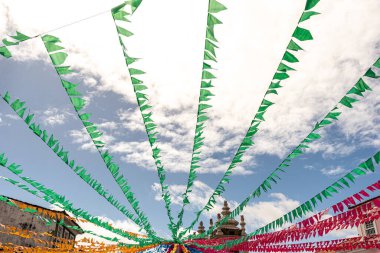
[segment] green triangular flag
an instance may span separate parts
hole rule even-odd
[[[24,41],[30,39],[30,37],[21,33],[17,31],[16,30],[16,35],[14,36],[10,36],[14,39],[20,41]]]
[[[290,71],[294,70],[292,71],[296,70],[292,68],[283,63],[280,63],[280,64],[277,70],[280,71],[285,71],[283,72]]]
[[[132,12],[133,14],[139,6],[141,4],[142,0],[131,0]]]
[[[129,37],[133,35],[133,33],[119,26],[115,27],[117,28],[118,33],[124,36]]]
[[[288,45],[287,49],[289,50],[296,51],[303,50],[299,45],[292,40],[291,40]]]
[[[301,17],[299,22],[302,22],[307,20],[311,18],[312,16],[320,14],[320,13],[312,11],[308,11],[310,12],[304,12]]]
[[[54,65],[60,65],[64,63],[68,55],[65,53],[63,52],[60,52],[51,54],[50,53],[50,57]]]
[[[306,7],[305,5],[305,10],[308,10],[313,8],[320,0],[307,0]]]
[[[374,67],[380,68],[380,57],[374,64],[373,66],[376,66]]]
[[[45,46],[47,50],[49,53],[52,52],[64,49],[62,46],[57,45],[54,43],[47,42],[46,44],[45,42]]]
[[[59,38],[51,35],[46,35],[42,36],[42,39],[44,43],[50,42],[52,43],[56,43],[61,42]]]
[[[287,51],[286,51],[283,57],[283,60],[288,62],[293,63],[298,62],[298,60],[294,55]]]
[[[292,36],[292,37],[296,38],[301,41],[312,40],[313,38],[309,30],[299,27],[297,27]]]
[[[12,56],[9,50],[4,46],[0,47],[0,55],[5,56],[3,57],[8,58],[12,57]]]
[[[209,12],[212,13],[217,13],[219,12],[227,9],[224,5],[215,0],[209,0]]]

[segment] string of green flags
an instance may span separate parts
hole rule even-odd
[[[344,107],[349,109],[353,108],[353,104],[363,98],[365,93],[373,90],[370,87],[363,79],[365,77],[373,79],[379,78],[372,69],[373,67],[380,68],[380,57],[352,87],[326,115],[319,123],[318,121],[312,130],[301,142],[280,164],[262,183],[231,212],[231,214],[223,218],[217,225],[221,225],[228,221],[229,218],[239,215],[252,199],[260,197],[262,192],[267,192],[272,189],[272,183],[276,184],[281,178],[277,175],[282,172],[285,173],[285,169],[290,166],[291,161],[296,158],[305,153],[311,143],[321,138],[321,134],[317,133],[317,131],[337,121],[342,112],[340,108]],[[209,235],[216,226],[213,226],[202,236]]]
[[[11,52],[9,51],[8,47],[13,46],[21,44],[19,43],[30,39],[32,38],[20,32],[16,31],[16,35],[10,36],[8,37],[11,37],[7,39],[3,39],[2,42],[5,45],[0,47],[0,55],[1,55],[6,58],[11,58],[12,56]]]
[[[44,200],[49,203],[57,206],[73,214],[77,219],[78,217],[88,221],[113,233],[117,234],[130,240],[135,241],[142,245],[147,244],[151,244],[151,240],[134,237],[120,229],[115,228],[108,223],[96,217],[91,215],[86,211],[79,208],[74,208],[72,203],[68,201],[65,197],[56,193],[51,189],[47,188],[34,180],[27,177],[19,176],[19,178],[28,183],[32,185],[37,191],[29,189],[27,186],[15,180],[3,177],[3,179],[21,189],[30,193],[39,198]],[[39,195],[42,193],[43,195]]]
[[[29,113],[25,117],[25,113],[27,109],[24,102],[19,99],[15,99],[12,103],[10,93],[6,92],[4,96],[2,96],[3,99],[11,108],[23,121],[33,133],[41,139],[65,164],[69,166],[70,169],[92,188],[101,196],[104,198],[112,205],[116,208],[123,214],[137,224],[140,220],[136,218],[133,214],[102,186],[102,184],[92,177],[85,167],[79,165],[73,160],[69,160],[69,152],[60,144],[59,140],[55,138],[53,134],[49,134],[46,130],[42,129],[40,125],[34,119],[34,114]]]
[[[155,233],[152,229],[147,217],[141,210],[139,206],[139,203],[131,189],[131,188],[127,180],[120,171],[120,167],[113,160],[113,158],[105,147],[105,143],[100,139],[103,134],[94,123],[90,121],[91,114],[83,112],[83,108],[86,106],[86,102],[81,93],[77,91],[78,84],[73,83],[67,80],[62,76],[73,72],[69,66],[62,66],[65,62],[68,55],[64,50],[64,48],[57,43],[61,43],[60,39],[51,35],[44,35],[42,38],[46,49],[60,79],[62,86],[66,92],[75,111],[83,126],[97,150],[108,170],[130,204],[138,217],[136,220],[137,224],[141,226],[148,234],[150,236],[155,237]]]
[[[205,248],[209,252],[225,251],[250,240],[255,236],[269,233],[305,217],[332,198],[354,186],[358,180],[372,173],[378,173],[380,162],[380,151],[362,162],[339,179],[329,182],[325,188],[290,211],[238,239],[225,241],[217,245],[207,241],[218,228],[243,212],[252,200],[258,199],[272,190],[282,179],[282,173],[286,173],[296,159],[307,153],[316,141],[322,139],[325,129],[340,120],[343,113],[349,111],[372,91],[371,86],[380,84],[374,81],[380,78],[380,57],[374,62],[322,119],[317,122],[303,140],[285,156],[279,165],[268,171],[269,175],[252,188],[247,196],[228,214],[219,219],[204,232],[197,235],[188,235],[203,214],[212,210],[226,189],[236,168],[243,163],[247,152],[255,145],[254,139],[266,117],[268,112],[275,104],[275,97],[296,68],[295,64],[299,62],[299,51],[303,51],[304,42],[314,40],[311,30],[304,28],[304,23],[320,13],[314,11],[320,0],[307,0],[304,8],[273,76],[243,138],[221,178],[204,205],[197,211],[189,226],[183,228],[183,220],[186,207],[191,204],[189,198],[201,167],[202,151],[207,137],[204,132],[210,121],[210,113],[212,106],[213,90],[216,80],[217,53],[219,44],[215,28],[222,23],[219,15],[227,9],[222,0],[207,0],[207,20],[205,32],[199,96],[197,106],[196,120],[189,171],[186,188],[181,197],[172,200],[167,178],[167,172],[162,159],[162,151],[159,144],[160,137],[157,124],[154,120],[152,104],[149,97],[149,87],[144,80],[144,72],[138,65],[139,58],[131,57],[127,48],[127,39],[133,35],[128,26],[133,14],[142,5],[142,0],[126,0],[121,4],[107,11],[65,25],[52,30],[57,30],[105,13],[111,14],[130,79],[137,105],[151,150],[151,154],[156,167],[162,198],[169,221],[167,225],[171,234],[171,239],[158,237],[142,208],[126,177],[104,140],[104,135],[86,108],[89,104],[79,90],[79,82],[72,82],[71,75],[76,72],[68,63],[68,54],[60,39],[49,32],[28,36],[18,31],[2,40],[0,55],[5,58],[11,58],[13,50],[23,42],[40,37],[43,43],[69,101],[107,169],[122,192],[132,209],[126,206],[106,189],[104,185],[93,177],[86,168],[74,161],[69,153],[57,137],[45,130],[22,100],[13,98],[8,91],[1,97],[33,134],[37,136],[75,174],[122,214],[137,225],[147,236],[123,230],[81,208],[77,207],[66,197],[32,178],[25,176],[23,167],[9,160],[4,153],[0,154],[0,167],[13,174],[17,180],[0,175],[0,179],[13,186],[69,213],[69,219],[90,224],[111,232],[111,236],[100,235],[97,229],[84,230],[78,226],[68,225],[64,218],[43,213],[29,205],[21,206],[7,197],[0,195],[0,201],[32,215],[49,226],[53,224],[59,225],[95,236],[117,244],[117,246],[129,248],[162,245],[167,246],[167,252],[177,251],[178,247],[187,244],[197,247],[200,252]],[[172,202],[181,204],[175,221]],[[126,238],[136,244],[123,243]],[[204,243],[195,239],[204,239]]]
[[[175,234],[177,235],[179,228],[181,227],[184,213],[184,207],[190,203],[188,196],[197,177],[196,171],[200,168],[199,161],[200,161],[201,149],[204,144],[203,130],[208,119],[207,110],[212,107],[209,102],[214,94],[211,91],[213,80],[217,77],[212,72],[213,68],[213,64],[217,63],[216,56],[217,41],[214,29],[216,25],[223,24],[215,15],[215,14],[228,9],[216,0],[209,0],[208,4],[207,23],[205,43],[203,58],[202,74],[198,107],[194,139],[193,144],[191,161],[187,184],[185,192],[183,195],[182,207],[178,215],[178,221],[175,228]]]
[[[8,47],[19,45],[20,42],[22,42],[35,38],[40,37],[54,31],[56,31],[65,27],[79,23],[89,19],[97,17],[99,15],[100,15],[110,11],[108,9],[108,11],[87,17],[71,23],[65,24],[56,28],[49,30],[49,32],[43,32],[31,37],[24,34],[18,31],[17,30],[15,35],[7,36],[10,38],[4,39],[2,40],[3,46],[0,46],[0,55],[1,55],[6,58],[10,58],[13,56],[12,55]],[[127,0],[122,4],[127,5],[131,8],[131,12],[134,13],[140,5],[142,2],[142,0]]]
[[[163,164],[161,160],[161,150],[158,146],[157,141],[158,135],[157,126],[152,117],[152,107],[149,103],[149,98],[145,92],[148,88],[144,83],[140,76],[144,74],[145,72],[139,69],[131,67],[138,59],[128,56],[127,49],[123,41],[123,37],[129,37],[133,35],[133,33],[126,29],[118,25],[118,22],[123,22],[124,24],[130,22],[127,18],[130,14],[123,10],[125,3],[112,9],[112,14],[114,22],[118,35],[119,42],[122,49],[125,60],[125,63],[129,72],[138,107],[140,111],[151,149],[153,158],[156,166],[161,188],[161,195],[164,201],[169,221],[168,227],[174,237],[174,221],[171,209],[171,199],[168,185],[165,184],[166,172]]]
[[[225,184],[229,183],[229,178],[232,174],[234,169],[243,161],[243,157],[245,153],[250,147],[254,145],[253,138],[259,130],[260,124],[265,121],[264,116],[267,111],[274,103],[267,97],[273,95],[278,95],[278,89],[282,87],[281,82],[289,78],[289,71],[294,71],[296,70],[288,65],[299,61],[297,58],[291,51],[296,52],[303,49],[296,43],[295,39],[301,42],[304,41],[313,39],[310,31],[304,28],[300,27],[301,23],[309,19],[313,16],[319,14],[319,13],[310,10],[315,7],[319,1],[312,0],[308,0],[300,17],[296,28],[293,33],[283,56],[278,67],[262,100],[258,110],[250,124],[250,125],[229,166],[225,172],[205,206],[196,213],[196,217],[193,221],[180,235],[181,237],[193,228],[198,221],[203,211],[210,211],[216,203],[216,197],[221,195],[226,189]]]

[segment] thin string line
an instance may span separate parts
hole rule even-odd
[[[51,33],[51,32],[59,30],[65,28],[69,26],[71,26],[84,21],[91,19],[109,12],[115,7],[112,8],[87,17],[82,19],[77,20],[67,24],[65,24],[61,26],[50,30],[45,32],[43,32],[32,37],[30,38],[35,38],[45,34]]]
[[[59,30],[65,28],[69,26],[71,26],[84,21],[91,19],[109,12],[113,9],[112,8],[105,11],[95,14],[79,20],[74,21],[70,23],[65,24],[56,28],[49,30],[45,32],[43,32],[32,37],[30,38],[35,38],[40,36],[46,34]]]

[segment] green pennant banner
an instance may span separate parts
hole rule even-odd
[[[10,106],[28,126],[30,130],[44,142],[64,163],[68,165],[70,169],[92,188],[101,196],[104,198],[112,205],[116,208],[123,214],[137,224],[142,223],[141,218],[137,218],[128,210],[126,206],[122,205],[118,200],[106,190],[104,188],[101,183],[94,179],[90,173],[82,166],[77,164],[74,160],[69,160],[69,153],[60,143],[54,136],[53,134],[49,134],[46,130],[41,129],[40,125],[35,121],[33,119],[35,114],[29,114],[25,117],[24,115],[19,115],[19,111],[20,111],[27,107],[19,107],[21,103],[24,106],[25,103],[17,99],[13,102],[10,101],[10,95],[8,91],[3,97],[2,95],[3,100],[7,102]]]
[[[74,208],[73,204],[63,196],[58,194],[53,190],[48,188],[36,181],[28,177],[22,176],[22,170],[18,169],[16,172],[12,167],[15,163],[8,165],[8,160],[3,152],[3,154],[0,154],[0,166],[6,168],[14,174],[17,175],[20,179],[34,187],[37,190],[31,190],[25,185],[15,180],[9,179],[3,177],[6,181],[16,186],[53,205],[59,204],[58,206],[71,213],[77,218],[79,217],[119,235],[134,241],[144,243],[148,242],[151,243],[151,239],[144,239],[132,236],[128,233],[124,232],[123,230],[112,227],[109,223],[105,222],[98,218],[89,214],[88,212],[82,209],[78,208]],[[17,164],[17,168],[21,167]]]
[[[313,16],[319,13],[308,10],[314,7],[318,2],[311,4],[312,1],[308,0],[304,10],[302,13],[296,28],[293,33],[292,37],[283,56],[261,103],[252,121],[244,138],[225,173],[212,194],[207,203],[201,210],[196,213],[196,217],[190,225],[186,229],[181,232],[179,237],[182,238],[185,234],[191,230],[198,221],[203,211],[207,211],[211,210],[215,202],[215,198],[221,195],[225,190],[224,185],[229,182],[229,176],[232,175],[233,170],[237,165],[243,161],[243,157],[245,153],[250,147],[254,145],[253,138],[258,131],[261,123],[265,120],[264,116],[266,112],[274,103],[270,101],[268,97],[271,95],[278,95],[278,89],[282,87],[281,84],[282,81],[288,79],[290,75],[289,71],[295,71],[294,67],[289,67],[289,63],[295,63],[299,61],[294,54],[289,51],[298,51],[303,49],[295,42],[298,41],[312,40],[313,38],[309,30],[300,27],[299,25]]]
[[[76,112],[78,117],[81,121],[83,126],[86,130],[104,163],[110,173],[138,216],[137,223],[139,225],[149,234],[147,235],[154,237],[155,233],[152,228],[146,216],[139,207],[139,203],[131,189],[131,188],[127,180],[120,172],[120,168],[113,160],[113,158],[105,147],[105,143],[100,139],[103,134],[94,123],[90,121],[91,114],[84,112],[83,109],[86,105],[86,101],[76,89],[79,86],[65,79],[62,76],[73,72],[69,66],[65,66],[65,72],[61,71],[62,66],[60,65],[64,64],[67,57],[67,53],[63,52],[64,48],[60,45],[57,44],[62,42],[59,38],[51,35],[43,35],[42,40],[60,79],[62,86],[66,92]]]
[[[164,201],[169,221],[168,226],[173,235],[175,230],[174,225],[174,221],[171,209],[171,200],[169,191],[169,187],[165,184],[166,172],[161,160],[161,150],[158,146],[157,142],[158,135],[157,126],[152,117],[151,104],[150,106],[148,97],[144,91],[148,89],[148,88],[140,78],[141,75],[145,73],[144,71],[131,67],[138,59],[129,56],[125,45],[123,41],[123,37],[128,37],[133,34],[124,28],[120,29],[118,22],[128,23],[129,21],[126,17],[131,14],[123,11],[123,7],[119,7],[112,10],[112,15],[118,35],[119,41],[131,79],[131,81],[136,98],[137,103],[141,114],[152,152],[152,156],[156,166],[161,188],[161,195]]]
[[[119,238],[112,238],[101,235],[89,230],[84,230],[77,226],[74,226],[66,224],[64,220],[59,220],[48,218],[39,214],[37,210],[36,209],[32,209],[29,207],[22,207],[7,197],[5,196],[1,196],[0,194],[0,201],[5,203],[10,206],[18,208],[20,211],[29,213],[33,215],[36,219],[40,220],[46,224],[46,226],[48,226],[54,223],[54,224],[58,224],[70,229],[82,232],[91,234],[100,238],[115,242],[119,242]],[[15,185],[23,190],[28,192],[36,196],[37,192],[38,191],[31,190],[27,187],[20,184],[18,181],[14,180],[1,176],[0,177],[0,178],[14,185]]]
[[[0,48],[0,55],[6,58],[12,58],[11,48],[33,38],[41,37],[47,52],[63,87],[77,115],[108,170],[132,207],[134,213],[121,203],[112,195],[85,168],[69,158],[69,153],[55,136],[41,127],[23,101],[19,99],[11,99],[11,95],[7,92],[1,97],[27,126],[37,136],[79,177],[108,202],[147,233],[147,239],[118,228],[80,208],[75,208],[69,200],[35,180],[24,176],[22,167],[15,163],[9,162],[5,154],[0,154],[0,166],[15,174],[21,181],[0,176],[1,179],[53,205],[58,206],[71,213],[77,218],[83,219],[125,238],[137,242],[137,244],[123,244],[119,239],[100,235],[96,231],[82,230],[77,226],[69,226],[62,220],[46,218],[30,206],[25,208],[19,206],[7,197],[0,195],[0,201],[29,213],[49,224],[54,223],[73,229],[83,231],[126,247],[149,246],[159,243],[163,245],[176,243],[166,248],[173,252],[188,239],[196,239],[208,237],[220,226],[242,213],[250,202],[268,192],[281,180],[280,173],[285,173],[295,159],[306,153],[312,143],[322,138],[323,131],[321,129],[338,121],[341,114],[351,108],[371,91],[368,80],[379,78],[380,58],[371,66],[321,120],[317,122],[311,131],[258,186],[250,191],[249,195],[229,214],[212,226],[204,233],[194,236],[185,236],[199,220],[204,211],[210,212],[225,191],[235,168],[243,162],[245,153],[255,144],[253,139],[266,116],[268,109],[274,105],[273,95],[278,95],[286,80],[290,78],[292,71],[296,71],[295,64],[301,60],[297,52],[303,50],[303,42],[315,39],[310,30],[304,27],[303,23],[320,14],[313,10],[321,0],[308,0],[289,41],[262,100],[251,122],[245,135],[225,172],[205,205],[195,213],[195,218],[189,226],[180,231],[186,206],[190,204],[189,195],[194,185],[200,165],[201,153],[205,142],[204,129],[208,123],[212,104],[214,81],[217,77],[215,67],[217,63],[218,41],[215,32],[215,26],[222,24],[219,14],[227,9],[219,0],[208,0],[207,23],[205,33],[199,96],[192,153],[186,189],[182,196],[182,204],[175,222],[173,215],[169,187],[166,181],[166,170],[161,159],[161,150],[158,144],[158,126],[153,119],[152,107],[147,94],[149,87],[143,80],[144,71],[136,67],[135,62],[140,59],[129,56],[124,40],[134,35],[125,25],[129,23],[132,15],[141,4],[143,0],[127,0],[112,9],[111,13],[129,75],[157,171],[162,195],[169,221],[168,227],[172,235],[172,241],[157,236],[134,194],[129,183],[109,152],[102,137],[103,133],[91,119],[91,114],[85,111],[87,102],[77,89],[79,84],[71,82],[68,75],[75,71],[66,63],[68,55],[59,38],[45,33],[32,37],[19,32],[2,41]],[[222,251],[248,241],[253,236],[267,233],[281,227],[286,223],[302,218],[314,211],[318,205],[355,184],[356,180],[376,171],[380,162],[380,150],[375,155],[367,159],[342,177],[305,202],[284,215],[249,234],[237,240],[230,240],[220,245],[201,245],[191,242],[199,248],[207,248],[211,251]],[[92,17],[90,17],[69,24],[77,23]]]
[[[207,110],[212,107],[209,103],[213,95],[211,91],[213,79],[216,78],[214,74],[210,72],[213,68],[213,64],[216,63],[216,48],[218,48],[214,33],[215,35],[214,29],[215,25],[223,24],[220,20],[215,17],[215,13],[228,9],[216,0],[209,0],[207,22],[205,43],[203,63],[201,83],[196,125],[195,130],[195,135],[193,143],[192,155],[188,180],[185,192],[183,195],[183,201],[181,209],[178,215],[178,221],[176,225],[176,230],[175,234],[177,235],[179,229],[182,225],[185,206],[191,203],[190,202],[188,196],[197,177],[197,169],[200,168],[199,161],[200,161],[201,149],[204,144],[203,128],[204,129],[208,118],[207,114]],[[213,34],[213,40],[206,36],[208,33]]]
[[[28,36],[17,31],[16,30],[16,35],[10,36],[10,38],[8,39],[4,39],[2,40],[3,46],[0,46],[0,55],[1,55],[6,58],[11,58],[12,56],[11,52],[9,51],[8,47],[16,45],[19,45],[19,43],[28,40],[32,38]]]
[[[333,107],[319,123],[318,121],[313,129],[306,137],[281,163],[260,185],[257,189],[256,189],[240,204],[231,212],[231,214],[222,219],[218,224],[223,224],[228,221],[229,218],[234,217],[240,214],[248,203],[254,198],[260,197],[263,192],[267,192],[272,189],[272,183],[276,184],[281,178],[277,175],[281,172],[285,172],[285,169],[290,166],[291,161],[295,158],[305,153],[305,151],[310,143],[321,138],[320,134],[316,132],[318,130],[337,121],[342,112],[341,110],[343,107],[352,108],[354,102],[356,102],[363,98],[365,93],[373,90],[365,82],[363,79],[365,77],[375,79],[380,77],[374,74],[369,75],[366,73],[373,72],[372,68],[379,68],[380,58],[379,58],[354,85],[338,103],[338,104]],[[216,225],[215,225],[204,234],[199,236],[199,237],[208,235],[215,229]],[[325,190],[324,195],[328,197],[331,192]],[[357,174],[364,172],[358,169]],[[357,90],[361,93],[358,94],[353,90]]]

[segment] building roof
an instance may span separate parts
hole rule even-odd
[[[63,214],[72,224],[73,222],[73,226],[75,226],[79,227],[80,231],[79,232],[78,230],[79,234],[84,233],[84,232],[80,225],[76,223],[73,219],[69,219],[72,217],[64,210],[60,211],[59,210],[55,210],[51,209],[41,206],[27,202],[17,199],[8,196],[2,195],[0,195],[0,196],[5,197],[11,200],[23,203],[34,207],[46,210],[50,212],[53,212],[59,214]]]
[[[380,198],[380,196],[375,196],[377,197],[374,197],[358,204],[353,206],[350,206],[349,209],[352,209],[362,205],[370,202],[376,199]]]

